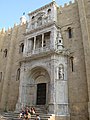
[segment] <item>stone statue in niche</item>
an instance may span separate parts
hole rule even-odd
[[[59,79],[64,79],[64,69],[63,65],[59,65],[58,76]]]

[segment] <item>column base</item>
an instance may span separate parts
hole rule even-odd
[[[88,102],[88,108],[89,118],[90,120],[90,102]]]
[[[54,105],[53,103],[49,103],[48,112],[51,114],[55,114],[55,110]]]
[[[59,115],[61,116],[55,116],[55,120],[70,120],[70,116],[69,115],[67,116],[63,116]]]
[[[50,120],[70,120],[70,115],[65,115],[67,116],[61,115],[57,115],[53,114],[50,118]]]

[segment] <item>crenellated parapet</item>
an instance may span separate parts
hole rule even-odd
[[[2,31],[1,29],[0,33],[3,34],[6,32],[4,27],[3,29],[2,27]]]
[[[13,28],[10,28],[10,26],[7,30],[4,28],[1,29],[0,34],[1,35],[5,35],[8,34],[9,36]]]
[[[8,27],[7,29],[3,28],[0,30],[0,35],[3,35],[1,34],[6,35],[6,34],[10,35],[14,29],[18,28],[18,30],[21,26],[22,28],[23,29],[26,24],[26,21],[21,20],[21,19],[20,17],[21,22],[20,20],[20,24],[14,23],[13,27]]]
[[[69,3],[64,3],[64,6],[59,5],[61,6],[58,8],[62,9],[66,8],[70,6],[72,6],[72,5],[77,3],[77,0],[73,0],[75,1],[69,1]]]

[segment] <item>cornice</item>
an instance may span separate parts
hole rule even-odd
[[[53,5],[54,4],[57,8],[58,6],[55,1],[54,1],[50,3],[45,5],[45,6],[40,7],[42,8],[37,9],[34,11],[30,13],[28,13],[29,16],[34,14],[40,11]]]
[[[34,60],[44,57],[49,57],[53,55],[53,54],[56,55],[54,54],[64,56],[68,57],[70,54],[68,51],[64,50],[58,50],[60,51],[56,50],[52,49],[52,50],[45,52],[37,54],[33,54],[30,56],[24,57],[18,62],[31,62],[29,61]]]

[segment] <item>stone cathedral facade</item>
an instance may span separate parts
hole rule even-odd
[[[9,28],[6,32],[4,28],[0,32],[0,110],[7,110],[12,111],[19,110],[23,107],[27,105],[28,106],[44,105],[47,109],[48,113],[56,115],[56,120],[89,120],[90,118],[90,59],[90,0],[79,0],[73,2],[75,3],[70,2],[62,7],[62,6],[57,5],[55,1],[52,2],[28,14],[30,20],[26,20],[25,16],[20,17],[20,24],[18,25],[15,24],[13,28]]]

